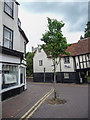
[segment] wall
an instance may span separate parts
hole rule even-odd
[[[13,30],[13,49],[21,52],[24,52],[24,42],[25,40],[20,36],[22,36],[19,31],[17,23],[18,23],[18,6],[14,1],[14,19],[13,19],[7,15],[4,11],[4,2],[1,2],[0,5],[0,45],[3,45],[3,25],[4,25],[12,30]]]
[[[21,64],[20,63],[20,58],[8,55],[6,55],[2,54],[2,56],[0,53],[0,62],[15,63]]]
[[[74,66],[74,62],[73,57],[69,57],[70,61],[70,63],[64,63],[64,58],[61,58],[61,72],[74,72],[75,67]],[[65,67],[66,66],[68,67]]]
[[[47,55],[46,54],[42,49],[40,53],[37,51],[39,50],[37,50],[34,56],[33,63],[34,67],[33,65],[34,69],[33,67],[34,71],[34,73],[40,73],[44,72],[44,66],[46,69],[47,74],[49,72],[53,72],[53,65],[52,67],[53,63],[51,58],[47,58]],[[60,70],[60,64],[57,65],[56,72],[70,72],[74,72],[74,62],[72,57],[70,57],[70,63],[68,64],[64,64],[64,58],[61,58],[61,71]],[[43,60],[43,66],[39,66],[39,60]],[[70,68],[66,68],[65,65],[70,66]],[[59,61],[59,59],[56,60]]]
[[[76,69],[81,69],[79,68],[84,69],[90,68],[90,61],[89,63],[90,56],[89,55],[90,55],[90,54],[86,54],[84,55],[77,56],[75,57],[76,65]],[[87,57],[89,56],[89,58]]]
[[[39,50],[37,50],[34,56],[33,63],[33,65],[34,73],[38,72],[36,73],[44,72],[44,66],[46,68],[46,72],[52,72],[53,68],[51,65],[52,65],[52,60],[47,58],[47,55],[46,54],[42,49],[40,53],[37,51]],[[39,66],[39,60],[43,60],[43,66]]]

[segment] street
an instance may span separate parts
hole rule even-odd
[[[46,99],[49,99],[53,97],[53,83],[39,83],[27,82],[27,90],[20,94],[14,97],[10,98],[9,99],[2,102],[2,117],[5,118],[19,118],[19,120],[22,120],[22,118],[26,118],[25,120],[27,120],[27,118],[84,118],[88,118],[88,85],[84,84],[80,85],[76,84],[66,84],[58,83],[56,84],[58,96],[62,99],[65,99],[67,102],[64,104],[54,105],[48,104],[46,103]]]

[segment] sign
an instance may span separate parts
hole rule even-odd
[[[5,84],[10,84],[18,82],[17,81],[16,79],[16,75],[7,74],[3,75],[5,76]]]
[[[71,68],[71,66],[70,65],[66,65],[63,67],[67,68]]]

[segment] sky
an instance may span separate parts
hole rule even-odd
[[[60,21],[62,20],[65,24],[62,30],[64,37],[66,37],[68,43],[74,43],[79,41],[81,34],[83,37],[85,29],[88,19],[88,1],[90,0],[54,0],[56,1],[48,0],[18,0],[19,4],[20,2],[19,11],[19,17],[21,21],[21,26],[27,36],[29,40],[29,43],[27,45],[27,52],[31,52],[32,48],[32,47],[36,47],[40,44],[44,44],[43,43],[40,39],[42,38],[42,34],[44,34],[48,29],[47,24],[48,26],[47,17],[50,17],[52,19],[58,19],[56,20]]]

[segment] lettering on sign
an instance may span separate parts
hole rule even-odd
[[[65,65],[65,68],[71,68],[71,66],[69,65]]]

